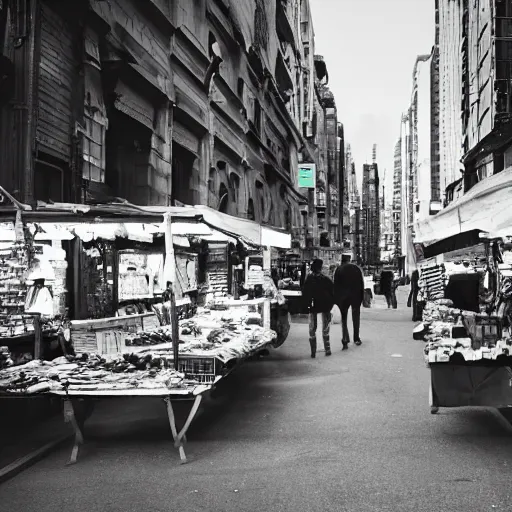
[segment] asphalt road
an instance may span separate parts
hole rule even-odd
[[[265,360],[250,363],[233,375],[219,399],[208,405],[189,433],[187,449],[191,462],[181,466],[171,442],[164,407],[159,401],[118,401],[101,404],[92,418],[88,430],[91,439],[77,465],[65,468],[69,447],[58,451],[0,487],[0,510],[13,512],[138,511],[263,511],[432,512],[512,511],[512,431],[489,409],[445,409],[433,417],[428,406],[429,373],[422,360],[422,343],[411,339],[410,309],[389,310],[376,308],[363,311],[363,345],[341,353],[341,327],[333,325],[333,355],[328,359],[320,352],[315,360],[309,358],[306,324],[295,324],[285,345]]]

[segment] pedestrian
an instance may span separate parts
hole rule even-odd
[[[394,281],[394,272],[389,269],[385,269],[381,272],[380,281],[380,289],[381,293],[385,296],[387,302],[388,308],[397,308],[396,295],[396,289]]]
[[[419,270],[414,270],[411,277],[411,287],[407,305],[413,309],[412,320],[413,322],[422,320],[422,316],[423,304],[418,300],[419,288]]]
[[[311,272],[306,279],[304,285],[302,293],[304,302],[309,311],[309,339],[311,351],[311,357],[315,359],[317,347],[316,333],[318,324],[318,314],[322,315],[322,334],[326,357],[331,355],[330,338],[330,326],[332,319],[331,311],[334,305],[333,283],[331,279],[322,273],[323,261],[320,259],[315,259],[312,263],[311,268]]]
[[[350,341],[350,337],[347,324],[348,320],[348,310],[352,308],[353,335],[355,344],[359,345],[363,344],[360,338],[360,313],[364,295],[365,286],[363,273],[359,266],[351,263],[351,254],[343,254],[341,265],[336,269],[334,277],[334,294],[336,303],[340,309],[342,320],[342,350],[346,350]]]

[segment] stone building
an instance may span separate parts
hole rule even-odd
[[[298,162],[315,162],[320,173],[328,170],[326,116],[319,89],[322,82],[314,56],[314,34],[308,1],[239,0],[231,3],[224,0],[146,0],[75,0],[72,4],[59,0],[5,0],[0,3],[0,66],[4,77],[0,105],[0,183],[23,201],[99,201],[119,197],[136,204],[155,205],[205,204],[224,212],[290,230],[298,244],[305,245],[304,228],[307,217],[318,239],[316,212],[306,191],[298,189]],[[325,223],[322,228],[333,232],[333,226]]]

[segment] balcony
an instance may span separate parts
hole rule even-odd
[[[293,27],[294,25],[290,11],[288,8],[289,4],[286,0],[277,0],[276,19],[276,27],[278,36],[281,41],[288,43],[293,47],[294,51],[297,51],[297,45],[294,28]]]

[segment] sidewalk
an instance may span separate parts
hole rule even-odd
[[[9,418],[2,417],[1,436],[3,441],[0,447],[0,483],[13,477],[31,465],[37,462],[50,452],[58,447],[72,436],[72,428],[64,422],[63,415],[56,412],[43,419],[37,420],[28,420],[24,426],[9,422]]]

